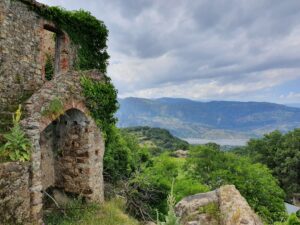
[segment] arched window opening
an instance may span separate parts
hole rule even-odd
[[[61,41],[63,33],[54,27],[46,24],[43,28],[42,37],[42,60],[44,71],[44,79],[48,81],[52,80],[53,78],[59,71],[60,51]]]

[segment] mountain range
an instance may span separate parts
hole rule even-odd
[[[295,128],[300,127],[300,108],[292,107],[273,103],[263,102],[218,101],[202,102],[179,98],[169,98],[149,99],[129,97],[130,98],[119,99],[120,108],[117,114],[119,127],[126,127],[143,126],[158,127],[167,129],[173,134],[181,138],[218,139],[247,139],[253,137],[258,137],[277,129],[285,132]]]

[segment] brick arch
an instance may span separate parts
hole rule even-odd
[[[71,99],[64,103],[63,104],[63,109],[64,113],[69,110],[71,109],[75,109],[81,111],[88,119],[92,120],[93,119],[89,117],[90,113],[89,111],[86,107],[83,101],[80,101],[75,99]],[[40,132],[44,130],[47,126],[53,122],[53,119],[48,117],[44,117],[41,115],[40,119],[38,123],[39,123],[39,130]]]

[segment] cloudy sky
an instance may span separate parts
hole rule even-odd
[[[39,0],[49,5],[58,5],[71,10],[80,8],[90,11],[99,19],[104,21],[109,30],[108,52],[111,56],[108,74],[118,88],[120,97],[134,96],[151,98],[164,97],[182,97],[200,100],[231,100],[254,101],[267,101],[283,103],[300,103],[300,0],[294,0],[158,0]]]

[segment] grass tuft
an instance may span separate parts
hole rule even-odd
[[[114,199],[110,201],[102,204],[103,205],[93,203],[87,204],[83,204],[81,200],[74,200],[66,207],[70,210],[66,210],[65,215],[61,212],[57,211],[51,213],[45,216],[45,225],[107,225],[139,225],[139,222],[125,214],[124,209],[124,204],[123,200],[119,199]]]

